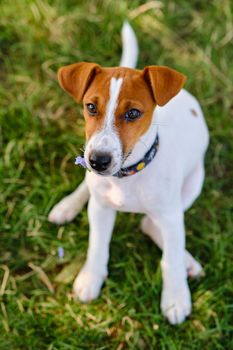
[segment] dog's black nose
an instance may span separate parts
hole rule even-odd
[[[111,156],[107,153],[102,153],[92,152],[89,157],[89,161],[92,168],[97,171],[104,171],[107,169],[111,162]]]

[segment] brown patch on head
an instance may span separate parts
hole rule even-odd
[[[134,69],[120,67],[112,68],[103,68],[96,64],[83,62],[83,63],[76,64],[61,68],[58,75],[60,85],[67,91],[79,102],[83,99],[84,109],[84,115],[86,122],[86,137],[88,141],[94,133],[102,129],[106,115],[106,111],[110,96],[110,82],[112,78],[120,79],[122,77],[123,81],[114,114],[114,126],[120,138],[123,148],[124,155],[131,151],[138,140],[147,130],[150,126],[154,108],[157,104],[161,106],[165,104],[180,91],[185,81],[185,76],[167,67],[152,66],[146,67],[143,71]],[[124,114],[131,109],[137,109],[142,112],[142,116],[134,121],[127,121]],[[93,116],[89,115],[86,105],[90,103],[96,104],[97,113]]]
[[[82,62],[80,63],[72,64],[59,69],[58,74],[58,80],[61,87],[74,97],[77,102],[83,101],[84,109],[84,117],[86,121],[86,136],[87,140],[102,126],[106,110],[106,106],[109,98],[109,90],[111,74],[106,74],[107,70],[94,63]],[[96,104],[98,113],[94,116],[89,116],[86,105],[90,103]]]
[[[106,69],[102,69],[98,74],[96,74],[95,78],[89,88],[86,92],[83,99],[83,108],[84,117],[86,122],[85,127],[86,139],[89,140],[93,134],[102,128],[105,118],[107,105],[109,100],[110,94],[109,95],[110,86],[110,82],[111,76],[110,72],[106,72]],[[94,103],[97,109],[97,114],[94,116],[90,116],[87,109],[87,103]]]
[[[115,125],[120,137],[123,148],[124,154],[128,154],[129,151],[131,151],[138,140],[147,130],[150,126],[154,108],[156,104],[141,71],[124,68],[121,68],[121,71],[119,71],[119,77],[123,77],[123,83],[121,87],[118,103],[115,113]],[[129,121],[125,119],[125,113],[132,109],[136,109],[143,113],[139,118],[133,121]]]
[[[100,130],[103,125],[106,115],[106,108],[110,98],[110,83],[112,78],[122,78],[123,80],[115,111],[114,126],[118,134],[119,134],[124,154],[127,154],[133,147],[137,141],[146,131],[149,128],[155,106],[155,102],[152,94],[144,78],[142,71],[138,70],[119,67],[121,68],[103,68],[96,76],[86,93],[83,100],[84,104],[84,115],[86,122],[86,136],[88,140],[96,131]],[[142,112],[142,116],[138,119],[134,121],[127,121],[125,118],[125,113],[131,109],[135,109],[135,108]],[[95,117],[90,117],[86,108],[86,103],[95,103],[97,107],[98,112]]]

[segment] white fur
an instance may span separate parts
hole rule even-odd
[[[111,175],[115,173],[120,170],[122,158],[122,149],[120,140],[118,135],[114,127],[115,112],[116,106],[117,108],[118,99],[123,81],[122,78],[117,79],[113,77],[110,82],[110,88],[109,99],[106,110],[106,114],[104,123],[102,129],[93,135],[87,143],[84,155],[86,163],[91,170],[89,162],[89,156],[92,151],[99,152],[106,152],[110,154],[112,158],[112,161],[108,170],[104,173]]]
[[[160,140],[158,153],[151,163],[141,171],[134,175],[120,179],[112,176],[106,177],[91,172],[87,172],[84,184],[85,191],[76,190],[75,197],[82,204],[90,192],[90,198],[88,208],[88,214],[90,225],[90,232],[89,245],[86,263],[74,283],[74,292],[81,301],[90,301],[98,296],[103,282],[107,275],[107,266],[109,254],[109,245],[114,223],[116,211],[133,212],[145,214],[145,218],[142,224],[142,228],[159,246],[163,250],[161,263],[163,280],[163,286],[161,302],[161,309],[171,324],[180,324],[191,311],[191,298],[187,280],[187,273],[194,276],[200,274],[201,266],[185,249],[184,211],[191,205],[200,193],[204,177],[204,155],[208,145],[208,131],[199,104],[195,98],[183,89],[178,95],[162,108],[156,107],[151,125],[147,132],[135,146],[131,156],[127,161],[133,163],[141,158],[151,145],[158,130]],[[62,210],[66,213],[74,207],[73,197],[70,197],[53,209],[49,217],[50,221],[61,222],[67,220],[67,214],[63,215]],[[196,112],[197,116],[193,115],[192,110]]]
[[[127,21],[125,21],[122,30],[122,36],[123,50],[121,59],[120,64],[120,66],[125,67],[131,68],[135,68],[137,63],[138,51],[138,46],[137,39],[134,32],[132,28]]]
[[[105,122],[104,125],[104,129],[108,131],[110,130],[108,129],[114,129],[114,127],[115,111],[118,103],[118,99],[120,92],[121,87],[123,82],[123,78],[115,79],[117,78],[112,78],[110,82],[110,97],[109,101],[107,105]]]

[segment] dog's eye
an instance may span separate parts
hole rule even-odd
[[[125,113],[124,118],[128,121],[133,121],[139,118],[140,116],[141,118],[142,112],[137,109],[131,109]]]
[[[93,116],[97,114],[97,110],[96,105],[92,103],[90,103],[86,104],[86,105],[89,115]]]

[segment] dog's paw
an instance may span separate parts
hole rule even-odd
[[[61,224],[72,221],[79,212],[79,208],[77,208],[77,203],[74,202],[70,196],[68,196],[63,199],[57,204],[55,205],[49,214],[48,219],[49,222],[57,224]]]
[[[164,288],[162,292],[161,305],[161,309],[163,313],[163,314],[168,320],[170,324],[174,325],[182,323],[185,319],[191,312],[191,298],[189,289],[187,285],[185,285],[181,288],[177,288],[175,292],[169,288]]]
[[[83,302],[90,302],[90,301],[95,299],[99,296],[102,285],[106,277],[106,275],[98,273],[84,267],[80,272],[76,278],[73,285],[73,290],[76,298]]]

